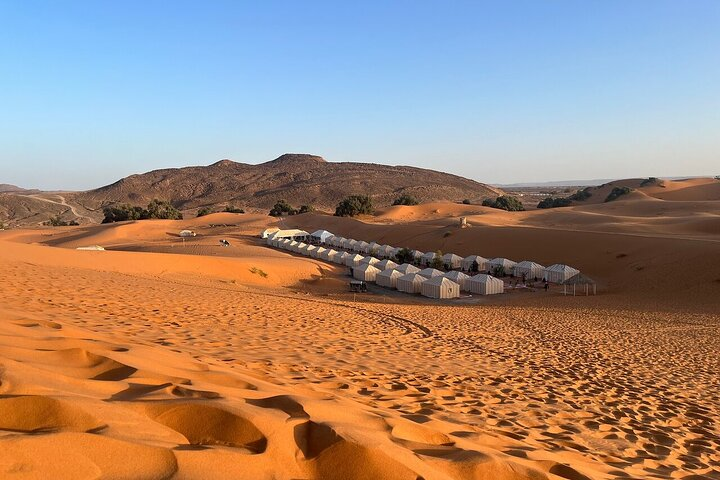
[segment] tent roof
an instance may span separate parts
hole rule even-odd
[[[317,230],[311,234],[311,236],[318,237],[320,237],[326,235],[332,236],[333,234],[330,232],[326,230]]]
[[[403,273],[397,270],[390,268],[392,269],[386,269],[377,274],[378,276],[389,277],[399,277],[404,275]]]
[[[539,267],[540,268],[545,268],[545,267],[537,263],[530,261],[525,260],[520,262],[516,264],[516,267],[527,268]]]
[[[450,271],[452,272],[448,272],[443,275],[444,277],[454,281],[459,280],[465,280],[470,278],[470,276],[466,274],[459,271]]]
[[[429,285],[448,285],[448,284],[460,286],[457,283],[443,276],[438,276],[430,279],[427,279],[424,283],[428,284]]]
[[[465,261],[473,261],[478,259],[487,260],[486,258],[479,255],[471,255],[464,258]]]
[[[440,276],[442,275],[442,272],[436,269],[432,268],[426,268],[424,269],[423,269],[418,272],[417,273],[424,276],[425,275],[429,275],[433,277]]]
[[[427,278],[423,277],[417,273],[410,273],[403,275],[398,279],[407,280],[412,280],[412,281],[416,280],[425,281],[426,279]]]
[[[366,263],[364,263],[360,265],[355,269],[363,272],[370,271],[376,271],[377,274],[381,271],[378,269],[373,265]]]
[[[579,273],[579,270],[564,264],[554,264],[546,268],[546,270],[550,271],[559,272],[574,271]]]
[[[473,282],[488,283],[501,282],[505,283],[503,281],[497,278],[490,275],[484,274],[479,274],[472,277],[471,277],[470,281]]]
[[[458,255],[450,253],[447,253],[442,256],[443,259],[458,259],[463,260],[461,259],[463,258]]]
[[[594,285],[597,283],[589,277],[581,273],[577,273],[571,277],[566,280],[562,282],[562,284],[571,285],[582,285],[586,284],[590,285]]]

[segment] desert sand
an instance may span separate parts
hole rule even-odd
[[[348,294],[344,268],[265,247],[256,233],[275,222],[267,216],[216,214],[196,219],[0,232],[0,263],[4,275],[0,292],[0,478],[257,479],[517,479],[720,479],[720,201],[713,183],[696,181],[655,192],[644,190],[615,203],[513,214],[479,207],[446,203],[391,208],[372,218],[346,219],[311,213],[287,219],[284,225],[327,229],[341,235],[421,249],[575,265],[599,283],[596,297],[564,297],[558,291],[510,294],[470,301],[432,301],[404,295]],[[199,234],[183,242],[176,233],[187,227]],[[98,244],[107,251],[77,251],[78,247]],[[471,228],[456,227],[460,215],[468,217]],[[218,239],[229,239],[232,247],[220,247]]]

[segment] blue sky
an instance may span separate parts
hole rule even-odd
[[[720,2],[716,0],[439,2],[158,1],[84,2],[0,0],[0,181],[28,187],[82,189],[104,185],[129,174],[167,167],[209,164],[224,157],[252,164],[270,160],[286,152],[315,153],[330,160],[412,165],[442,170],[493,183],[644,176],[720,174]]]

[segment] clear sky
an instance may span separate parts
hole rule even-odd
[[[166,167],[209,164],[223,158],[256,164],[288,152],[314,153],[330,160],[412,165],[452,172],[490,183],[625,177],[720,174],[720,0],[433,1],[159,1],[68,1],[0,0],[0,182],[28,187],[82,189],[104,185],[126,175]]]

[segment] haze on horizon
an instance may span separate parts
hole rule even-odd
[[[49,2],[9,0],[0,4],[0,106],[0,182],[46,189],[85,189],[101,186],[128,175],[160,168],[210,164],[222,158],[251,163],[268,161],[286,152],[313,153],[330,160],[411,165],[454,173],[488,183],[542,182],[551,180],[720,174],[720,1],[569,2],[364,2],[360,4],[276,2],[174,2],[171,8],[156,2]]]

